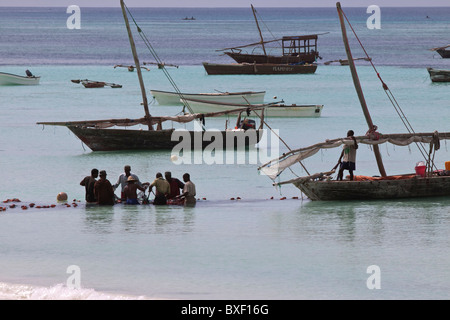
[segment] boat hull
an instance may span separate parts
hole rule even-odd
[[[430,76],[431,81],[434,82],[450,82],[450,70],[444,70],[429,68],[427,68],[427,70]]]
[[[293,105],[275,104],[277,105],[272,105],[265,108],[264,112],[264,117],[320,117],[324,105]],[[191,109],[195,113],[204,113],[224,111],[247,107],[247,105],[241,104],[228,104],[220,103],[212,101],[211,102],[199,100],[187,100]],[[260,114],[263,111],[255,111]],[[254,107],[258,107],[258,105],[253,105]]]
[[[261,91],[259,92],[238,92],[216,93],[201,93],[197,94],[185,93],[181,93],[182,97],[186,99],[197,99],[211,101],[218,101],[230,103],[245,103],[247,101],[253,104],[259,104],[264,102],[265,91]],[[171,92],[155,90],[151,90],[151,95],[155,98],[159,105],[170,105],[174,106],[183,104],[180,100],[180,94],[175,92]]]
[[[239,64],[218,64],[208,63],[204,62],[203,65],[208,75],[237,75],[241,74],[250,75],[257,75],[280,74],[310,74],[315,73],[318,65],[312,64],[300,64],[296,65],[282,64],[245,64],[247,63]]]
[[[314,63],[318,57],[318,53],[313,53],[301,54],[297,56],[292,56],[286,55],[278,56],[258,54],[249,54],[234,52],[223,52],[226,54],[238,63],[247,63],[268,64],[266,63],[273,64],[288,64],[305,62],[306,63]]]
[[[257,130],[251,129],[247,130],[203,131],[193,131],[168,129],[164,130],[151,130],[105,129],[87,128],[79,126],[67,126],[79,139],[93,151],[109,151],[132,150],[168,150],[180,145],[181,142],[193,149],[203,149],[209,146],[222,147],[225,149],[238,149],[253,146],[261,140],[263,133],[262,129]],[[216,136],[222,139],[222,142],[214,140]],[[188,141],[183,140],[188,138]]]
[[[437,53],[440,54],[442,58],[450,58],[450,50],[443,49],[439,49],[435,51],[439,52]]]
[[[450,196],[450,176],[442,176],[424,177],[413,176],[412,178],[395,180],[354,181],[338,181],[334,180],[326,181],[316,181],[296,182],[292,183],[303,192],[309,199],[322,201],[343,200],[365,200],[388,199],[419,198],[427,197]]]
[[[15,75],[16,74],[4,73],[0,72],[0,85],[38,85],[40,80],[40,76],[34,76],[30,77]]]

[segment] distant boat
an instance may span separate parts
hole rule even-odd
[[[208,75],[252,74],[256,75],[269,74],[311,74],[316,72],[317,66],[316,64],[272,64],[266,63],[262,64],[250,63],[219,64],[203,62],[203,65]]]
[[[317,49],[318,34],[294,36],[285,36],[280,39],[265,41],[263,38],[256,15],[256,11],[252,4],[251,6],[254,17],[259,33],[261,41],[254,43],[236,47],[221,49],[216,51],[222,51],[238,63],[256,63],[260,64],[264,63],[283,64],[288,64],[304,62],[309,63],[315,62],[319,56]],[[281,43],[281,53],[276,55],[269,54],[264,44],[276,42]],[[255,48],[260,45],[263,52],[259,54],[242,52],[242,48],[253,47]]]
[[[450,70],[446,70],[430,68],[427,68],[427,70],[430,76],[432,82],[450,82]]]
[[[181,93],[165,91],[155,90],[150,90],[153,97],[155,98],[159,105],[168,105],[175,106],[184,104],[179,100],[186,99],[196,99],[210,101],[215,101],[231,103],[244,103],[259,104],[264,102],[265,91],[253,92],[254,91],[240,92],[227,92],[205,93]]]
[[[186,17],[181,20],[196,20],[196,18],[192,17],[191,18],[187,17]]]
[[[348,59],[338,59],[340,60],[335,60],[324,62],[324,65],[328,65],[335,62],[339,62],[341,64],[339,65],[345,66],[349,65],[349,63]],[[371,58],[356,58],[352,60],[354,61],[361,60],[367,61],[371,61]]]
[[[429,50],[434,51],[435,51],[443,58],[450,58],[450,50],[445,50],[448,48],[450,48],[450,44],[442,47],[433,48]]]
[[[122,85],[113,83],[109,83],[100,81],[95,81],[86,79],[84,80],[71,80],[71,82],[76,83],[80,83],[86,88],[102,88],[106,86],[108,86],[112,88],[122,88]]]
[[[14,74],[0,72],[0,85],[38,85],[40,80],[40,76],[35,76],[28,70],[26,70],[27,76],[22,76]]]
[[[324,105],[299,105],[295,104],[287,105],[283,103],[255,104],[245,104],[227,103],[214,101],[210,101],[190,99],[185,99],[194,113],[206,113],[224,111],[236,109],[248,108],[255,110],[264,111],[264,117],[320,117]]]
[[[115,65],[114,68],[120,67],[125,68],[129,69],[128,70],[128,71],[133,72],[136,67],[133,65]],[[150,69],[145,67],[140,66],[142,67],[139,68],[149,71],[150,71]]]

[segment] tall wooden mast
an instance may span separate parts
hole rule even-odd
[[[256,23],[259,33],[261,40],[262,49],[263,49],[265,55],[267,55],[266,52],[265,48],[264,41],[259,25],[253,5],[251,5],[251,6]]]
[[[342,33],[343,40],[353,80],[354,86],[356,90],[366,121],[369,127],[369,132],[375,129],[364,97],[359,79],[354,62],[349,45],[346,30],[345,23],[341,7],[340,2],[337,2],[336,5],[339,17]],[[378,145],[373,145],[373,149],[378,167],[381,176],[386,176],[386,174],[382,160]]]
[[[136,49],[135,44],[130,27],[129,23],[128,18],[123,0],[120,1],[121,4],[123,15],[128,33],[130,44],[132,51],[135,64],[139,80],[143,102],[145,113],[145,118],[147,118],[149,122],[148,123],[149,130],[153,130],[153,128],[151,120],[151,116],[149,112],[148,103],[144,84],[140,65]]]

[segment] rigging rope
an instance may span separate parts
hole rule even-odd
[[[341,10],[342,13],[363,51],[382,84],[383,89],[398,115],[400,119],[409,133],[415,133],[414,129],[401,108],[395,97],[381,77],[379,73],[374,64],[370,58],[365,48],[356,33],[352,25],[345,14],[344,10]],[[422,143],[415,142],[420,152],[424,158],[426,160],[429,162],[429,156],[427,160],[427,151]],[[431,161],[433,166],[435,167],[434,161]]]
[[[263,23],[265,27],[271,35],[273,38],[273,40],[276,40],[276,41],[280,47],[282,46],[279,40],[278,41],[277,39],[265,23],[264,21],[259,14],[255,8],[254,10],[256,15],[257,13],[259,20]]]
[[[173,87],[180,97],[181,100],[183,101],[184,107],[187,107],[190,113],[194,115],[194,112],[174,81],[165,67],[164,64],[157,54],[144,32],[142,30],[137,23],[127,6],[125,5],[126,9],[137,29],[138,33],[157,63],[163,71],[169,81]],[[202,125],[203,130],[205,130],[205,128],[203,124]]]

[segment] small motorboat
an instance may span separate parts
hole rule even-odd
[[[22,76],[14,74],[8,73],[0,72],[0,85],[38,85],[40,80],[40,76],[35,76],[28,70],[26,70],[26,76]]]

